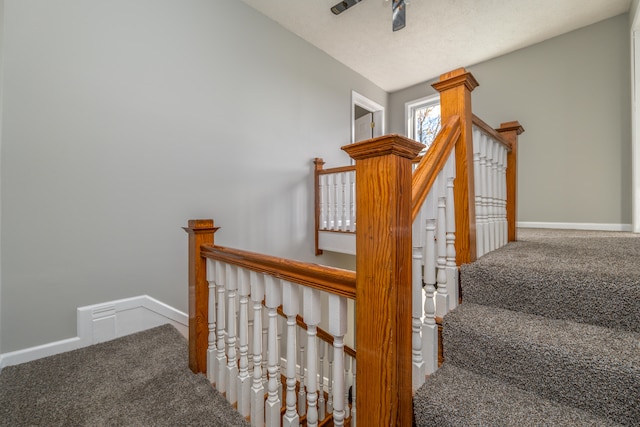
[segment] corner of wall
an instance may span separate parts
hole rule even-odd
[[[147,295],[135,297],[77,308],[77,336],[71,338],[0,355],[0,371],[6,366],[10,366],[69,351],[128,335],[168,323],[173,325],[183,336],[188,337],[188,315]]]

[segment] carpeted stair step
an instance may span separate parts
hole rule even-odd
[[[464,301],[534,314],[630,331],[640,332],[640,248],[640,236],[619,233],[616,239],[596,233],[581,232],[584,237],[576,237],[566,233],[544,234],[538,239],[527,236],[525,240],[515,242],[481,257],[473,263],[461,267],[461,283]]]
[[[575,407],[624,424],[635,425],[640,422],[640,334],[544,317],[466,302],[444,317],[443,330],[444,360],[449,364],[508,383],[523,390],[528,390],[543,398]]]
[[[550,400],[542,398],[534,393],[522,390],[505,382],[487,377],[452,365],[446,362],[414,395],[414,416],[417,427],[460,426],[597,426],[608,427],[620,425],[611,420],[597,416],[585,411]]]

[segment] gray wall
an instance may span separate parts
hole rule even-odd
[[[537,222],[622,224],[631,224],[631,125],[629,16],[624,14],[468,68],[481,84],[472,94],[473,111],[492,126],[498,127],[501,122],[519,120],[527,131],[520,136],[518,220]],[[404,134],[404,103],[434,93],[429,81],[391,94],[389,99],[390,131]]]
[[[76,336],[75,307],[146,294],[186,312],[187,236],[181,228],[191,218],[213,217],[222,228],[216,235],[217,244],[335,265],[348,261],[313,256],[312,157],[324,157],[328,167],[348,164],[348,157],[338,149],[350,141],[351,89],[385,106],[387,93],[237,0],[123,0],[101,1],[71,0],[6,0],[4,20],[4,89],[1,167],[2,352],[6,352]]]

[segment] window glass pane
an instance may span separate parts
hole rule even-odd
[[[413,138],[417,141],[429,147],[435,138],[440,129],[440,104],[431,104],[414,107],[412,112],[413,116],[413,122],[414,126],[413,133]]]

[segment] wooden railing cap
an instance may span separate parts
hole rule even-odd
[[[480,85],[479,84],[473,75],[464,68],[459,68],[453,71],[440,75],[440,81],[433,84],[431,86],[439,92],[459,86],[464,84],[470,92]]]
[[[390,134],[379,137],[351,144],[341,147],[352,158],[356,160],[360,160],[368,158],[393,154],[398,156],[407,158],[413,160],[424,147],[424,145],[406,137],[396,134]]]
[[[183,228],[186,232],[191,234],[198,233],[215,232],[221,227],[215,227],[213,219],[193,219],[188,221],[188,226]]]
[[[517,135],[518,135],[522,134],[525,130],[520,124],[518,121],[513,121],[509,122],[501,123],[501,124],[500,128],[496,129],[496,131],[501,133],[515,131]]]

